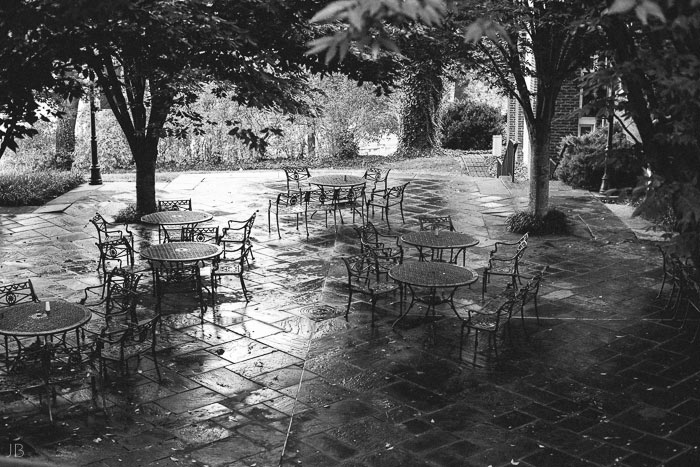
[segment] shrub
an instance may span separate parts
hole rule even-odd
[[[520,211],[510,216],[506,220],[506,226],[509,231],[521,234],[528,233],[532,235],[563,234],[567,234],[570,230],[566,214],[554,208],[550,208],[543,216],[538,218],[532,213],[528,211]]]
[[[120,209],[114,217],[114,222],[119,223],[135,223],[140,222],[140,218],[141,216],[136,209],[136,204],[129,204],[124,208]]]
[[[604,127],[593,132],[578,137],[574,136],[568,136],[562,139],[562,145],[567,144],[569,145],[555,173],[556,177],[572,187],[597,190],[600,186],[602,177],[604,172],[607,143],[607,131]],[[641,175],[644,162],[633,146],[617,128],[618,132],[613,135],[613,150],[608,161],[608,186],[620,188],[636,186]]]
[[[441,143],[444,148],[468,150],[479,149],[490,149],[492,144],[492,134],[502,134],[503,128],[503,119],[498,108],[489,105],[485,103],[479,103],[468,100],[464,100],[452,104],[447,107],[441,116],[442,134]]]
[[[55,171],[33,172],[8,171],[0,174],[0,206],[28,206],[41,205],[75,188],[84,182],[82,175],[74,172],[59,172]]]
[[[355,139],[351,131],[342,131],[335,135],[334,136],[333,146],[334,148],[334,155],[341,159],[353,159],[359,156],[359,146]]]

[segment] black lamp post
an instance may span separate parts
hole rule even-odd
[[[96,111],[94,97],[94,86],[91,82],[89,89],[90,111],[91,148],[91,162],[92,164],[90,169],[91,175],[89,185],[101,185],[102,181],[100,167],[98,164],[97,147],[95,116]]]
[[[608,105],[608,121],[607,144],[604,161],[604,172],[601,181],[599,192],[602,193],[609,189],[608,182],[608,166],[609,160],[612,156],[613,140],[614,107],[614,100],[611,98]]]

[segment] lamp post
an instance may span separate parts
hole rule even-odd
[[[608,104],[608,121],[607,144],[604,160],[604,172],[601,181],[599,192],[602,193],[609,189],[608,182],[608,166],[609,160],[612,156],[613,139],[614,109],[614,100],[611,98]]]
[[[97,147],[95,116],[96,111],[94,97],[94,86],[91,82],[89,89],[90,113],[91,146],[91,162],[92,164],[90,169],[91,175],[89,185],[101,185],[102,181],[100,167],[98,164]]]

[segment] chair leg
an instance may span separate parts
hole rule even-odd
[[[405,224],[405,221],[403,207],[403,203],[401,200],[400,205],[400,211],[402,219],[402,223]]]
[[[387,225],[388,230],[391,231],[391,228],[389,218],[389,208],[388,206],[385,208],[383,208],[383,213],[385,210]]]
[[[246,302],[249,302],[249,299],[247,293],[247,289],[245,285],[244,280],[242,275],[239,276],[239,277],[242,289]]]
[[[352,290],[349,291],[348,299],[348,303],[346,308],[345,317],[346,321],[348,319],[349,311],[351,306],[352,298]]]
[[[276,223],[278,235],[278,238],[281,239],[281,235],[279,223],[279,217],[277,211],[276,214]]]

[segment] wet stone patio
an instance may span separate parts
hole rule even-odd
[[[30,392],[1,394],[0,440],[5,456],[18,444],[25,459],[61,465],[356,466],[656,466],[700,466],[700,362],[698,347],[689,342],[694,329],[682,329],[663,312],[665,297],[656,300],[662,274],[660,256],[654,244],[642,241],[618,217],[588,193],[552,184],[552,203],[571,214],[573,235],[532,237],[524,257],[524,274],[549,266],[539,297],[539,325],[529,307],[524,321],[511,322],[511,337],[500,344],[498,356],[482,342],[475,355],[471,336],[460,356],[459,324],[448,309],[439,309],[440,319],[422,322],[420,309],[391,331],[399,309],[394,300],[379,300],[376,327],[371,327],[370,305],[357,296],[346,321],[346,272],[340,257],[358,252],[356,235],[348,222],[336,232],[317,216],[310,222],[310,237],[295,230],[293,218],[281,219],[282,239],[268,232],[267,201],[286,186],[281,170],[207,174],[186,174],[156,186],[159,198],[191,198],[194,208],[214,213],[213,224],[224,225],[228,219],[242,220],[259,210],[253,233],[255,260],[244,276],[252,299],[246,305],[235,277],[220,287],[216,305],[201,317],[194,297],[178,295],[166,301],[157,355],[164,381],[159,385],[152,360],[144,358],[128,380],[118,380],[103,394],[106,408],[94,403],[88,383],[59,387],[53,426],[49,423],[45,402]],[[31,279],[40,298],[79,301],[84,287],[97,284],[95,234],[89,219],[97,210],[108,218],[134,199],[133,183],[111,182],[97,187],[85,185],[50,203],[61,212],[35,212],[34,208],[4,209],[0,217],[0,283]],[[519,237],[505,231],[504,217],[526,204],[526,187],[500,180],[451,175],[391,173],[390,185],[411,180],[405,202],[406,224],[395,211],[389,215],[394,233],[416,230],[418,214],[450,214],[458,230],[474,234],[481,242],[467,251],[467,266],[481,271],[494,241]],[[155,239],[152,227],[134,224],[138,251]],[[458,307],[480,299],[479,283],[457,292]],[[149,272],[142,279],[144,312],[154,309]],[[373,221],[382,229],[388,228],[377,212]],[[147,269],[145,261],[137,260],[136,269]]]

